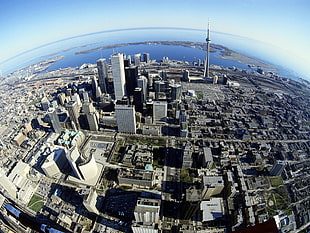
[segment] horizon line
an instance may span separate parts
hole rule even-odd
[[[0,65],[8,62],[20,56],[28,53],[35,50],[51,45],[64,41],[74,39],[76,38],[89,36],[102,33],[118,32],[125,31],[144,30],[149,29],[154,30],[158,29],[167,30],[171,29],[178,30],[199,31],[203,32],[206,30],[204,29],[193,28],[177,27],[163,27],[157,26],[159,27],[142,27],[126,28],[114,29],[99,31],[88,33],[73,36],[64,38],[62,39],[47,43],[38,46],[17,54],[2,61],[0,61]],[[243,38],[247,38],[252,40],[256,40],[254,39],[234,34],[226,33],[225,32],[213,31],[213,33],[216,33],[225,35],[229,35]]]

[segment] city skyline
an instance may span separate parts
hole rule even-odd
[[[16,232],[48,231],[56,228],[60,232],[152,232],[156,233],[169,232],[172,228],[176,232],[236,232],[252,230],[274,232],[303,232],[310,227],[309,201],[310,153],[309,127],[310,87],[300,82],[283,78],[272,72],[264,72],[259,68],[251,70],[216,66],[210,67],[210,78],[204,79],[204,65],[200,62],[191,63],[166,57],[162,61],[150,60],[151,53],[138,53],[128,56],[113,52],[107,60],[77,68],[68,68],[34,73],[31,78],[12,75],[0,81],[8,82],[1,87],[0,142],[0,200],[1,213],[0,228],[2,232],[11,232],[12,227]],[[56,61],[48,60],[46,64],[38,63],[37,67],[49,65]],[[100,91],[102,83],[106,84],[106,93]],[[198,44],[187,42],[187,46],[194,46]],[[134,57],[135,61],[131,64],[129,58]],[[224,52],[230,51],[218,46]]]
[[[171,27],[184,28],[205,29],[209,18],[212,25],[212,30],[243,36],[271,44],[280,48],[287,54],[295,58],[305,67],[310,63],[309,53],[310,47],[307,39],[310,34],[307,24],[309,17],[307,10],[310,3],[306,0],[288,1],[239,1],[232,2],[225,0],[214,2],[197,0],[194,4],[184,1],[177,1],[173,0],[168,2],[159,1],[155,2],[148,2],[137,0],[128,3],[121,1],[91,1],[87,3],[80,1],[38,1],[34,0],[25,2],[16,0],[2,3],[4,10],[0,17],[0,26],[3,35],[0,39],[1,52],[0,59],[0,64],[14,56],[39,46],[59,40],[84,34],[108,30],[143,27]]]

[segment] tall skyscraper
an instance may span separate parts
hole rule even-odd
[[[116,100],[121,99],[122,99],[122,97],[126,95],[126,91],[125,82],[126,84],[125,77],[125,71],[124,67],[123,54],[117,53],[118,54],[113,54],[111,57],[112,69],[112,73],[114,88],[115,98]]]
[[[64,105],[66,101],[66,97],[65,93],[60,93],[59,95],[58,93],[58,97],[57,95],[60,104],[63,105]]]
[[[205,199],[209,199],[213,196],[217,195],[221,193],[224,187],[224,182],[222,177],[220,176],[203,176],[203,182],[202,197],[205,201]]]
[[[134,63],[137,67],[138,66],[140,65],[141,55],[142,54],[135,54],[134,57]]]
[[[99,215],[99,212],[96,205],[97,205],[97,200],[98,196],[96,192],[96,190],[92,189],[90,189],[90,192],[87,197],[83,200],[83,204],[88,211],[96,214]]]
[[[135,111],[134,106],[126,105],[115,105],[115,109],[116,119],[119,133],[120,132],[136,134],[136,124]]]
[[[143,102],[147,99],[147,87],[148,87],[147,85],[148,81],[147,83],[147,78],[144,76],[139,76],[138,80],[137,81],[137,85],[140,89],[141,88],[143,95],[142,103]]]
[[[154,88],[155,92],[165,92],[166,90],[166,82],[158,80],[156,81],[154,81]]]
[[[50,102],[46,96],[44,96],[41,100],[41,107],[43,111],[47,111],[50,106],[51,103]]]
[[[98,78],[98,83],[102,93],[107,93],[108,77],[108,69],[106,61],[106,59],[101,59],[97,60]]]
[[[286,164],[284,161],[278,160],[280,161],[277,161],[275,162],[273,167],[270,172],[270,175],[275,176],[277,176],[281,175],[281,174],[285,168]]]
[[[86,93],[85,89],[82,93],[83,98],[84,102],[91,102],[89,100],[89,96],[87,91]]]
[[[167,102],[161,101],[154,101],[153,104],[153,122],[155,123],[157,122],[166,121],[167,113]]]
[[[100,97],[102,94],[101,89],[98,85],[98,83],[95,76],[93,76],[92,81],[92,89],[93,95],[96,99],[100,98]]]
[[[135,106],[135,110],[139,112],[142,112],[143,108],[143,95],[142,88],[138,87],[136,89],[135,87],[134,94],[134,99],[133,103]]]
[[[190,77],[189,74],[189,70],[184,70],[183,75],[183,81],[189,81]]]
[[[149,63],[150,61],[150,54],[148,53],[143,53],[143,60],[145,63]]]
[[[83,111],[86,115],[87,122],[89,127],[89,130],[96,131],[98,130],[98,121],[96,113],[96,110],[92,104],[93,103],[85,102],[83,105]]]
[[[54,130],[54,132],[59,133],[61,132],[61,127],[58,116],[56,113],[56,110],[54,108],[50,108],[47,110],[47,114],[49,118],[51,124]]]
[[[136,223],[140,223],[141,225],[146,224],[144,225],[151,226],[159,223],[160,211],[161,200],[157,199],[153,199],[149,198],[139,197],[134,211],[135,221]],[[140,231],[143,232],[154,232],[156,231],[151,231],[150,229],[145,231]]]
[[[138,68],[138,66],[134,66],[130,67],[126,67],[125,70],[126,89],[126,91],[128,96],[132,96],[134,94],[134,90],[137,86]]]
[[[66,109],[68,110],[69,116],[72,122],[74,122],[75,125],[78,129],[79,127],[79,123],[78,119],[80,115],[80,109],[77,103],[78,102],[71,101],[66,104]]]
[[[82,107],[82,103],[80,97],[78,93],[74,93],[72,97],[72,101],[77,102],[77,105],[81,108]]]
[[[183,202],[182,209],[182,215],[184,219],[190,219],[194,216],[195,216],[200,207],[201,197],[201,190],[196,188],[195,186],[192,186],[187,189],[186,190],[186,200],[187,201]]]
[[[171,89],[171,99],[174,100],[179,100],[181,98],[182,92],[182,88],[181,84],[171,84],[169,85]]]
[[[209,78],[209,58],[210,44],[211,40],[210,39],[210,25],[208,22],[207,36],[206,40],[207,44],[207,48],[206,57],[204,69],[204,78]]]

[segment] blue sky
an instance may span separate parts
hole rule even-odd
[[[205,28],[209,17],[212,24],[212,30],[239,35],[269,43],[282,48],[284,52],[295,58],[294,60],[300,62],[299,66],[305,67],[310,64],[310,13],[310,0],[304,0],[193,0],[159,0],[153,1],[129,0],[90,0],[86,1],[76,0],[0,0],[0,63],[7,59],[25,51],[44,44],[65,38],[82,34],[114,29],[141,27],[180,27],[201,29]]]

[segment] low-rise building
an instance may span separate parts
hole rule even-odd
[[[120,169],[118,175],[119,185],[134,185],[134,186],[150,188],[154,185],[154,175],[153,171],[142,170],[136,169]]]

